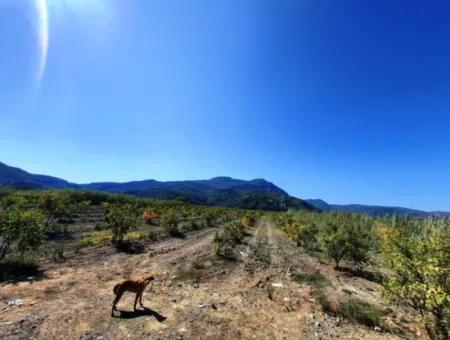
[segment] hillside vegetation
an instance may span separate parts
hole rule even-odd
[[[450,224],[449,219],[375,218],[367,215],[338,212],[326,213],[297,210],[273,212],[212,207],[187,204],[181,200],[163,201],[90,191],[2,189],[0,197],[0,337],[9,339],[52,338],[117,339],[128,338],[240,338],[333,339],[337,337],[349,339],[448,338],[450,322]],[[112,288],[119,279],[141,276],[152,272],[158,279],[145,293],[144,304],[151,308],[130,312],[133,294],[126,295],[119,305],[120,315],[111,319]]]

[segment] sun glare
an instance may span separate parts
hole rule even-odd
[[[101,25],[109,15],[110,3],[111,0],[35,0],[35,7],[37,15],[37,30],[39,53],[39,60],[37,72],[37,79],[39,84],[45,75],[50,38],[50,16],[58,18],[67,13],[75,15],[82,21],[89,21],[90,25]]]

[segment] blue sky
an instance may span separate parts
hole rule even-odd
[[[377,1],[265,0],[251,1],[229,0],[168,1],[164,0],[0,0],[0,161],[37,173],[50,174],[76,182],[119,181],[153,178],[161,180],[199,179],[223,175],[247,179],[263,177],[301,198],[322,198],[333,203],[363,203],[404,206],[413,208],[450,210],[450,4],[445,1]],[[48,52],[43,77],[38,79],[37,71],[43,55],[38,43],[42,17],[37,14],[37,3],[47,5],[49,19]]]

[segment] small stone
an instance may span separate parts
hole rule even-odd
[[[380,327],[376,326],[374,327],[374,331],[379,332],[383,331],[382,330]]]
[[[315,323],[315,327],[320,327],[320,325],[321,325],[319,321],[316,321]]]

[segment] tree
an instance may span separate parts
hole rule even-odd
[[[383,283],[383,295],[389,301],[410,306],[419,312],[430,337],[437,339],[448,339],[450,326],[450,226],[447,221],[428,225],[422,225],[418,222],[403,223],[396,223],[392,228],[381,227],[380,232],[383,242],[383,249],[384,261],[394,274]]]
[[[340,262],[344,259],[359,265],[369,262],[370,258],[370,252],[376,244],[371,222],[367,217],[359,215],[343,213],[334,213],[329,215],[328,219],[320,229],[318,240],[320,247],[327,257],[331,258],[335,263],[335,268],[339,270]]]
[[[69,218],[76,212],[82,211],[86,210],[90,203],[89,201],[76,202],[71,199],[70,195],[64,192],[53,192],[49,191],[42,194],[39,201],[39,206],[40,210],[44,213],[45,217],[45,230],[50,231],[55,224],[60,220],[64,218]]]
[[[178,222],[177,215],[172,211],[168,211],[162,216],[161,220],[161,224],[165,231],[168,233],[173,236],[181,236],[181,234],[178,229]]]
[[[128,203],[124,204],[120,204],[104,203],[103,206],[105,209],[105,219],[109,228],[111,228],[112,232],[112,242],[119,248],[123,243],[124,236],[125,236],[129,229],[135,226],[137,222],[137,205]]]
[[[42,226],[43,222],[43,218],[42,214],[35,210],[28,210],[24,211],[16,206],[12,206],[5,209],[0,210],[0,261],[4,259],[7,255],[11,254],[14,250],[21,254],[28,250],[37,248],[41,243],[43,235],[43,231]]]

